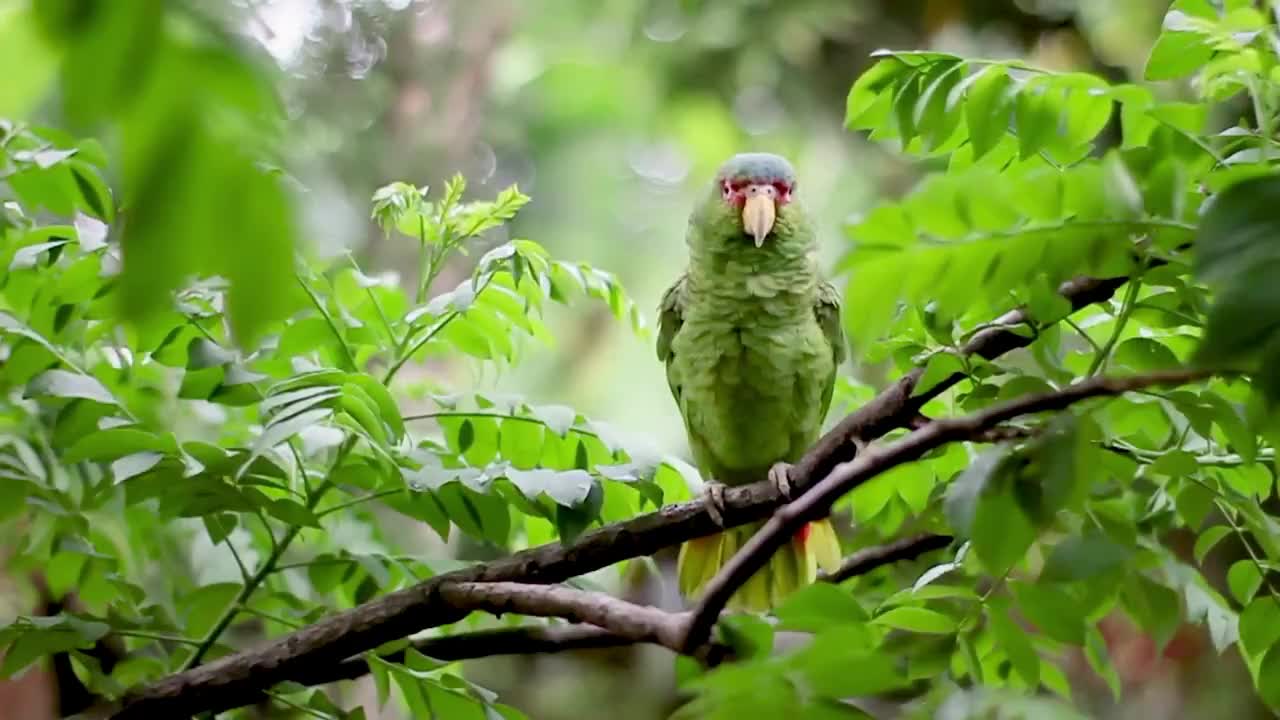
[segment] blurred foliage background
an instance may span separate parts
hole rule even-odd
[[[381,232],[369,218],[368,200],[375,189],[396,178],[439,189],[455,173],[466,175],[471,196],[487,200],[512,183],[534,199],[511,226],[497,229],[485,242],[492,247],[514,236],[535,239],[560,258],[584,260],[615,273],[650,316],[661,292],[684,265],[683,233],[692,198],[728,154],[751,149],[783,153],[797,166],[802,196],[817,216],[828,266],[843,251],[842,225],[880,197],[900,195],[927,169],[842,128],[847,90],[878,48],[942,50],[972,56],[1025,59],[1044,68],[1090,70],[1116,81],[1137,79],[1168,5],[1165,0],[570,0],[234,0],[205,7],[256,44],[279,68],[278,87],[288,108],[284,165],[296,179],[305,237],[323,255],[353,250],[367,272],[397,273],[410,286],[416,246]],[[411,370],[512,391],[536,401],[564,403],[670,452],[683,453],[683,431],[650,342],[631,333],[601,306],[551,309],[555,348],[533,350],[519,368],[493,377],[467,378],[476,366],[464,362]],[[620,720],[662,717],[675,701],[670,656],[660,649],[633,648],[568,656],[484,661],[476,678],[537,719],[608,716]],[[1206,717],[1207,707],[1230,713],[1230,684],[1212,685],[1223,670],[1197,635],[1167,647],[1164,658],[1151,657],[1150,643],[1116,626],[1120,673],[1143,684],[1116,707],[1098,686],[1098,717]],[[13,698],[40,677],[31,674],[3,688]],[[468,270],[445,270],[438,283],[451,288]],[[858,369],[873,384],[875,367]]]
[[[735,151],[764,150],[788,155],[797,167],[805,200],[817,216],[828,266],[842,253],[841,226],[880,196],[901,194],[914,182],[920,169],[841,127],[848,88],[879,47],[933,49],[973,56],[1024,58],[1047,68],[1091,70],[1116,80],[1137,77],[1169,3],[1160,0],[886,0],[741,0],[565,0],[557,3],[510,0],[256,0],[239,7],[240,23],[283,67],[297,172],[304,186],[308,235],[326,248],[355,247],[367,267],[392,271],[408,265],[415,248],[386,241],[366,219],[365,198],[388,178],[406,178],[434,187],[461,171],[478,197],[515,183],[534,199],[510,232],[540,241],[557,257],[580,259],[617,273],[632,295],[648,310],[684,263],[683,235],[693,191],[700,191],[717,165]],[[684,435],[650,347],[598,310],[596,315],[558,312],[555,352],[540,352],[497,382],[536,399],[562,402],[678,451]]]
[[[584,260],[615,273],[651,319],[659,296],[685,263],[684,232],[692,197],[729,154],[747,150],[777,151],[794,161],[805,201],[816,215],[828,267],[843,251],[842,225],[881,197],[905,193],[923,169],[843,128],[845,96],[877,48],[935,49],[977,57],[1024,58],[1045,68],[1089,70],[1116,81],[1138,79],[1169,2],[1163,0],[579,0],[253,0],[239,9],[241,23],[284,67],[296,172],[305,187],[306,233],[324,248],[354,247],[366,268],[393,271],[412,265],[414,246],[386,240],[366,219],[364,198],[390,177],[436,187],[460,171],[479,198],[514,183],[533,198],[509,232],[541,242],[557,257]],[[604,307],[550,308],[556,348],[532,352],[518,368],[491,380],[500,387],[543,402],[561,402],[615,425],[635,442],[657,441],[665,451],[684,452],[684,432],[651,345],[612,320]],[[487,661],[478,681],[518,695],[510,701],[538,718],[573,718],[604,711],[618,720],[657,718],[672,706],[671,662],[663,650],[645,648],[594,653],[587,661],[560,657]],[[1146,717],[1150,709],[1117,710],[1115,717]],[[469,373],[463,364],[430,372]],[[1156,694],[1164,718],[1171,696]]]

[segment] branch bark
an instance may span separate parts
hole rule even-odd
[[[931,534],[919,534],[876,546],[865,548],[849,556],[836,571],[822,577],[823,581],[837,583],[851,578],[867,574],[880,567],[901,561],[914,559],[926,553],[947,547],[954,540],[950,536]]]
[[[115,718],[184,717],[202,711],[223,710],[252,702],[261,690],[283,681],[314,676],[343,661],[378,646],[429,628],[456,622],[467,614],[446,602],[439,591],[449,583],[515,581],[540,584],[553,583],[719,531],[700,500],[669,506],[653,513],[585,533],[569,545],[553,543],[513,554],[509,557],[438,576],[330,617],[255,649],[242,651],[160,680],[129,694]],[[909,427],[923,404],[958,383],[964,376],[957,372],[921,394],[912,393],[924,370],[917,369],[894,383],[827,433],[789,472],[793,487],[800,494],[855,455],[855,440],[872,440],[898,428]],[[1029,344],[1032,339],[1009,328],[1031,324],[1029,315],[1021,309],[1010,311],[970,338],[961,352],[990,359]],[[726,489],[723,522],[731,527],[766,518],[783,500],[769,482]],[[1065,283],[1059,290],[1075,309],[1108,299],[1128,278],[1082,278]]]
[[[506,655],[523,655],[621,647],[648,641],[621,635],[585,622],[560,626],[528,626],[490,629],[421,639],[410,644],[414,650],[428,657],[448,662]],[[820,577],[821,582],[839,583],[900,561],[913,560],[927,553],[947,547],[954,539],[948,536],[923,533],[863,549],[849,556],[837,571]],[[313,686],[362,677],[369,672],[367,661],[360,656],[324,668],[313,676],[292,678],[301,685]],[[389,662],[398,663],[405,659],[405,651],[399,651],[382,657]],[[681,617],[686,620],[689,614],[684,612]]]
[[[557,617],[606,629],[618,637],[637,643],[653,643],[678,651],[684,635],[686,614],[668,612],[655,607],[638,605],[603,593],[584,591],[562,586],[544,586],[510,582],[458,583],[445,585],[440,590],[441,596],[456,608],[483,611],[499,616],[509,612],[538,617]]]
[[[1129,391],[1160,385],[1178,385],[1211,376],[1213,372],[1198,368],[1176,370],[1124,377],[1095,377],[1056,391],[1023,396],[964,417],[937,419],[884,447],[871,447],[852,461],[841,465],[795,500],[777,511],[769,520],[734,556],[707,585],[690,621],[682,650],[692,655],[708,640],[712,628],[732,595],[808,522],[825,517],[838,499],[866,481],[890,469],[919,458],[929,451],[948,443],[980,437],[998,424],[1022,415],[1058,410],[1090,398],[1119,395]]]
[[[422,655],[445,662],[450,662],[508,655],[527,655],[620,647],[635,644],[634,640],[591,625],[571,624],[570,625],[528,626],[489,629],[427,638],[413,642],[410,646]],[[369,673],[368,662],[362,657],[355,657],[322,669],[317,674],[303,678],[295,678],[296,682],[308,686],[317,686],[339,681],[357,679]],[[405,659],[405,650],[382,656],[389,663],[402,663]]]

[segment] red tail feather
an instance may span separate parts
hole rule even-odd
[[[794,539],[798,540],[802,546],[807,543],[811,530],[811,525],[807,523],[795,534]]]

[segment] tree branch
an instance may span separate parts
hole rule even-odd
[[[699,500],[665,507],[659,511],[584,533],[571,544],[551,543],[494,561],[441,575],[335,615],[254,649],[243,651],[164,678],[129,694],[116,718],[176,717],[240,706],[260,697],[259,691],[282,681],[315,676],[353,656],[425,629],[458,621],[467,614],[444,603],[439,591],[447,583],[513,581],[528,583],[554,583],[719,531]],[[856,440],[869,440],[909,425],[922,406],[964,378],[957,372],[923,393],[911,394],[923,371],[917,369],[894,383],[827,433],[789,472],[794,490],[801,492],[853,457]],[[770,482],[726,488],[723,520],[727,528],[766,518],[783,501]],[[960,351],[991,360],[1032,340],[1008,329],[1031,322],[1024,310],[1013,310],[997,319],[992,327],[974,334]],[[1059,290],[1075,309],[1108,299],[1128,278],[1095,279],[1083,278],[1065,283]]]
[[[557,617],[606,629],[618,637],[637,643],[650,642],[678,651],[684,635],[685,614],[668,612],[655,607],[639,605],[602,593],[585,591],[557,585],[533,585],[511,582],[447,584],[440,589],[441,596],[455,608],[488,612],[497,616],[510,612],[537,617]]]
[[[838,583],[851,578],[867,574],[880,567],[904,560],[912,560],[926,553],[947,547],[954,540],[950,536],[930,534],[926,533],[907,537],[881,545],[865,548],[849,556],[836,571],[822,576],[822,581]]]
[[[445,662],[450,662],[508,655],[524,655],[565,652],[576,650],[615,648],[635,644],[634,640],[591,625],[581,624],[498,628],[426,638],[412,643],[411,647],[422,655]],[[323,668],[318,674],[294,680],[306,686],[323,685],[337,681],[358,679],[369,673],[368,661],[361,657],[357,657]],[[399,651],[381,657],[392,663],[404,663],[405,651]]]
[[[919,458],[929,451],[948,443],[980,437],[998,424],[1022,415],[1063,409],[1075,403],[1094,397],[1119,395],[1129,391],[1159,385],[1177,385],[1207,377],[1213,373],[1203,369],[1180,369],[1127,377],[1095,377],[1056,391],[1023,396],[964,417],[937,419],[884,447],[871,447],[852,461],[841,465],[795,500],[777,511],[769,520],[734,556],[707,585],[690,621],[682,650],[691,655],[709,639],[711,630],[731,596],[807,523],[825,517],[838,499],[868,480],[890,469]]]
[[[425,656],[448,662],[506,655],[523,655],[621,647],[648,641],[624,636],[584,622],[562,626],[530,626],[490,629],[421,639],[411,644],[412,648]],[[944,548],[952,542],[952,537],[924,533],[862,549],[849,556],[838,571],[820,577],[821,582],[837,583],[869,573],[881,567],[901,561],[915,559],[926,553]],[[292,680],[303,685],[312,686],[359,678],[368,673],[368,662],[359,656],[325,668],[315,675]],[[383,656],[385,660],[395,663],[404,662],[404,650]],[[679,616],[687,621],[688,613]]]

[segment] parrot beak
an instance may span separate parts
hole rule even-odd
[[[753,237],[757,248],[761,247],[774,225],[776,217],[776,209],[774,197],[776,192],[772,186],[766,185],[751,185],[746,192],[746,198],[742,212],[743,226],[746,232]]]

